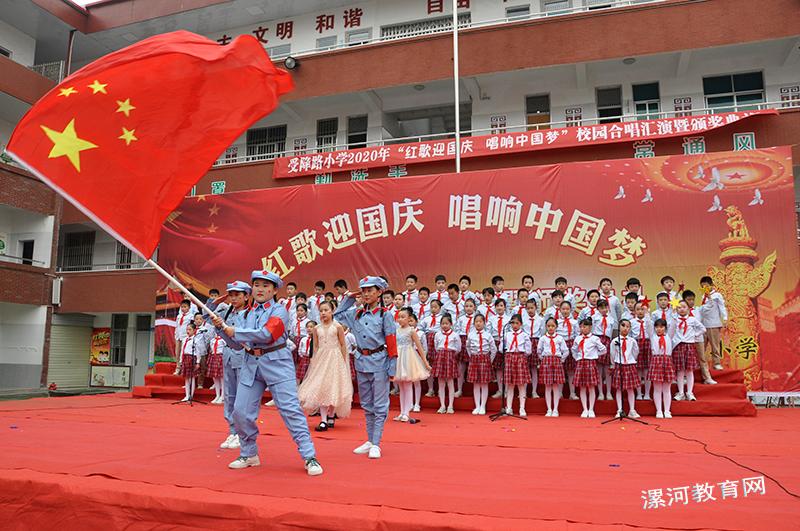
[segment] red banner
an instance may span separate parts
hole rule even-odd
[[[246,279],[253,268],[271,268],[309,293],[315,280],[346,279],[352,287],[365,274],[383,274],[395,288],[403,289],[406,274],[415,273],[430,288],[437,273],[454,280],[464,273],[472,277],[474,290],[488,286],[492,275],[504,275],[508,289],[520,286],[522,274],[533,274],[546,301],[556,276],[566,276],[579,301],[603,277],[610,277],[619,292],[629,277],[639,277],[650,300],[655,300],[661,276],[668,274],[700,295],[699,278],[709,273],[727,300],[730,316],[725,336],[725,366],[745,369],[752,390],[800,390],[800,358],[795,343],[800,334],[800,260],[798,256],[790,148],[577,163],[323,185],[307,185],[187,199],[164,227],[159,260],[191,285],[219,286],[235,279]]]
[[[477,157],[538,150],[612,143],[644,141],[681,136],[696,136],[755,115],[777,114],[776,109],[725,113],[720,114],[647,120],[551,129],[539,131],[519,132],[461,138],[461,157]],[[371,147],[325,153],[314,153],[274,159],[273,178],[277,179],[319,174],[337,171],[354,170],[453,159],[455,155],[455,140],[439,140],[423,142]]]

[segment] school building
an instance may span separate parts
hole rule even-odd
[[[633,146],[628,142],[463,158],[462,171],[488,168],[791,145],[796,162],[800,158],[800,13],[796,0],[458,0],[460,120],[463,138],[508,132],[557,130],[565,127],[704,115],[737,110],[775,109],[778,114],[758,116],[709,131],[687,143],[681,136]],[[0,148],[4,147],[16,123],[37,100],[68,74],[105,54],[157,34],[182,29],[202,34],[224,45],[240,34],[259,38],[277,64],[291,68],[297,87],[271,116],[255,124],[225,152],[192,192],[201,195],[278,186],[422,175],[453,171],[453,161],[426,162],[423,156],[402,165],[274,179],[275,159],[310,153],[339,153],[352,149],[453,138],[455,126],[451,0],[320,1],[208,0],[157,2],[146,0],[106,0],[82,8],[67,0],[4,0],[0,16]],[[90,373],[89,358],[93,332],[109,332],[108,359],[112,364],[130,367],[128,385],[140,385],[154,356],[156,319],[170,319],[177,304],[155,294],[166,287],[159,274],[46,186],[4,156],[0,162],[0,393],[56,386],[60,389],[87,388]]]

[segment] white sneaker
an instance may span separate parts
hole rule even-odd
[[[231,449],[235,449],[240,448],[240,440],[238,435],[234,435],[233,438],[229,444],[229,448]]]
[[[492,398],[501,398],[502,394],[499,390],[490,397]]]
[[[596,418],[595,412],[593,410],[589,410],[588,414],[588,418]]]
[[[412,409],[413,412],[419,412],[421,411],[421,407],[418,405],[414,405]]]
[[[641,392],[640,392],[636,394],[636,400],[642,400],[642,396]]]
[[[618,410],[615,416],[615,418],[621,418],[623,412],[620,410],[619,412]]]
[[[486,411],[485,408],[480,408],[479,413],[477,414],[482,415],[486,415]]]
[[[559,417],[559,413],[558,410],[554,410],[551,415],[551,417]]]
[[[265,403],[265,406],[269,407],[273,407],[275,406],[275,402],[274,399],[272,399]]]
[[[664,418],[669,419],[673,418],[671,412],[668,411],[664,413]]]
[[[189,401],[189,397],[185,397],[180,401],[183,402],[187,402]]]
[[[552,410],[550,410],[548,409],[545,415],[547,417],[551,417],[552,415]]]
[[[222,449],[231,449],[230,444],[235,436],[236,435],[230,434],[229,434],[225,441],[222,442],[219,447]]]
[[[600,393],[597,396],[597,400],[604,400],[606,399],[604,394]]]
[[[358,454],[360,455],[367,454],[373,446],[371,442],[367,441],[355,449],[353,451],[354,454]]]
[[[447,411],[447,409],[443,406],[437,410],[437,414],[445,414]]]
[[[393,421],[401,421],[402,419],[402,415],[403,414],[399,415],[393,418]]]
[[[531,398],[537,399],[541,397],[535,392],[533,392],[531,396]]]
[[[454,409],[452,407],[448,407],[446,410],[446,414],[454,414]]]
[[[716,370],[723,370],[723,366],[720,364],[714,364],[713,368]]]
[[[399,390],[393,388],[393,389],[390,390],[390,395],[397,395],[399,394]]]
[[[628,415],[628,417],[636,419],[636,418],[640,418],[640,414],[635,410],[631,410]]]
[[[687,393],[686,396],[687,400],[691,401],[695,401],[697,400],[694,394],[692,393]]]
[[[651,397],[647,394],[645,394],[643,400],[651,400]]]
[[[709,378],[703,381],[705,382],[702,383],[709,385],[716,385],[717,383],[718,382],[712,379],[713,378]]]
[[[462,391],[457,391],[454,393],[454,397],[457,398],[461,397],[462,395]]]
[[[249,467],[261,466],[260,460],[258,456],[244,457],[241,456],[229,464],[228,467],[231,469],[243,469]]]
[[[521,408],[519,411],[519,416],[525,418],[527,418],[527,415],[526,410]]]
[[[368,457],[371,459],[377,459],[381,457],[381,450],[379,446],[374,446],[374,445],[370,447]]]
[[[659,411],[656,414],[656,418],[663,419],[664,417],[664,416],[663,412]]]
[[[589,415],[587,414],[589,413],[588,410],[583,410],[582,415],[581,413],[581,418],[588,418]]]
[[[479,408],[475,408],[474,410],[473,408],[472,415],[479,415],[479,414],[480,409]]]
[[[569,397],[570,400],[578,400],[578,398],[579,398],[577,394],[571,394]]]
[[[674,400],[677,401],[681,401],[685,399],[687,397],[683,394],[685,393],[676,393],[674,396]]]
[[[316,458],[310,458],[305,461],[305,468],[309,476],[315,476],[323,474],[323,469],[319,463]]]
[[[430,390],[424,395],[427,397],[431,397],[435,396],[435,393],[431,390]]]
[[[409,417],[406,415],[402,415],[399,420],[401,421],[399,422],[409,422]]]

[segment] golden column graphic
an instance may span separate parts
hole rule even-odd
[[[759,266],[755,265],[758,260],[757,248],[758,242],[750,234],[741,212],[736,206],[728,206],[724,211],[727,216],[728,236],[718,243],[721,250],[720,261],[725,268],[710,267],[708,271],[715,285],[725,298],[729,316],[728,324],[723,332],[724,363],[728,368],[741,369],[745,372],[745,382],[750,389],[757,388],[761,380],[759,341],[759,325],[756,301],[758,296],[768,288],[774,271],[777,255],[774,250]]]

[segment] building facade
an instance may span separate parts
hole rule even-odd
[[[199,195],[278,186],[422,175],[453,171],[453,162],[415,161],[406,165],[273,179],[276,157],[452,138],[455,130],[451,1],[435,0],[311,1],[205,0],[155,3],[144,0],[107,0],[82,9],[65,0],[8,0],[9,8],[0,12],[0,146],[5,145],[16,122],[32,104],[66,74],[109,52],[156,34],[185,28],[225,45],[241,34],[258,38],[278,64],[291,56],[296,87],[273,114],[255,124],[226,150],[192,192]],[[458,0],[460,124],[463,137],[661,118],[712,114],[731,110],[776,109],[777,115],[761,116],[703,134],[700,150],[721,151],[791,144],[796,161],[800,155],[800,15],[795,0],[532,0]],[[21,169],[6,159],[0,167],[0,235],[6,246],[0,258],[0,389],[33,387],[55,383],[62,387],[84,387],[88,374],[88,341],[94,328],[111,329],[111,362],[132,367],[131,381],[140,383],[157,347],[152,331],[156,319],[173,316],[176,302],[162,298],[155,309],[153,295],[167,286],[135,255]],[[462,170],[684,153],[685,139],[677,137],[634,148],[630,143],[464,158]],[[209,289],[197,279],[186,279],[200,295]]]

